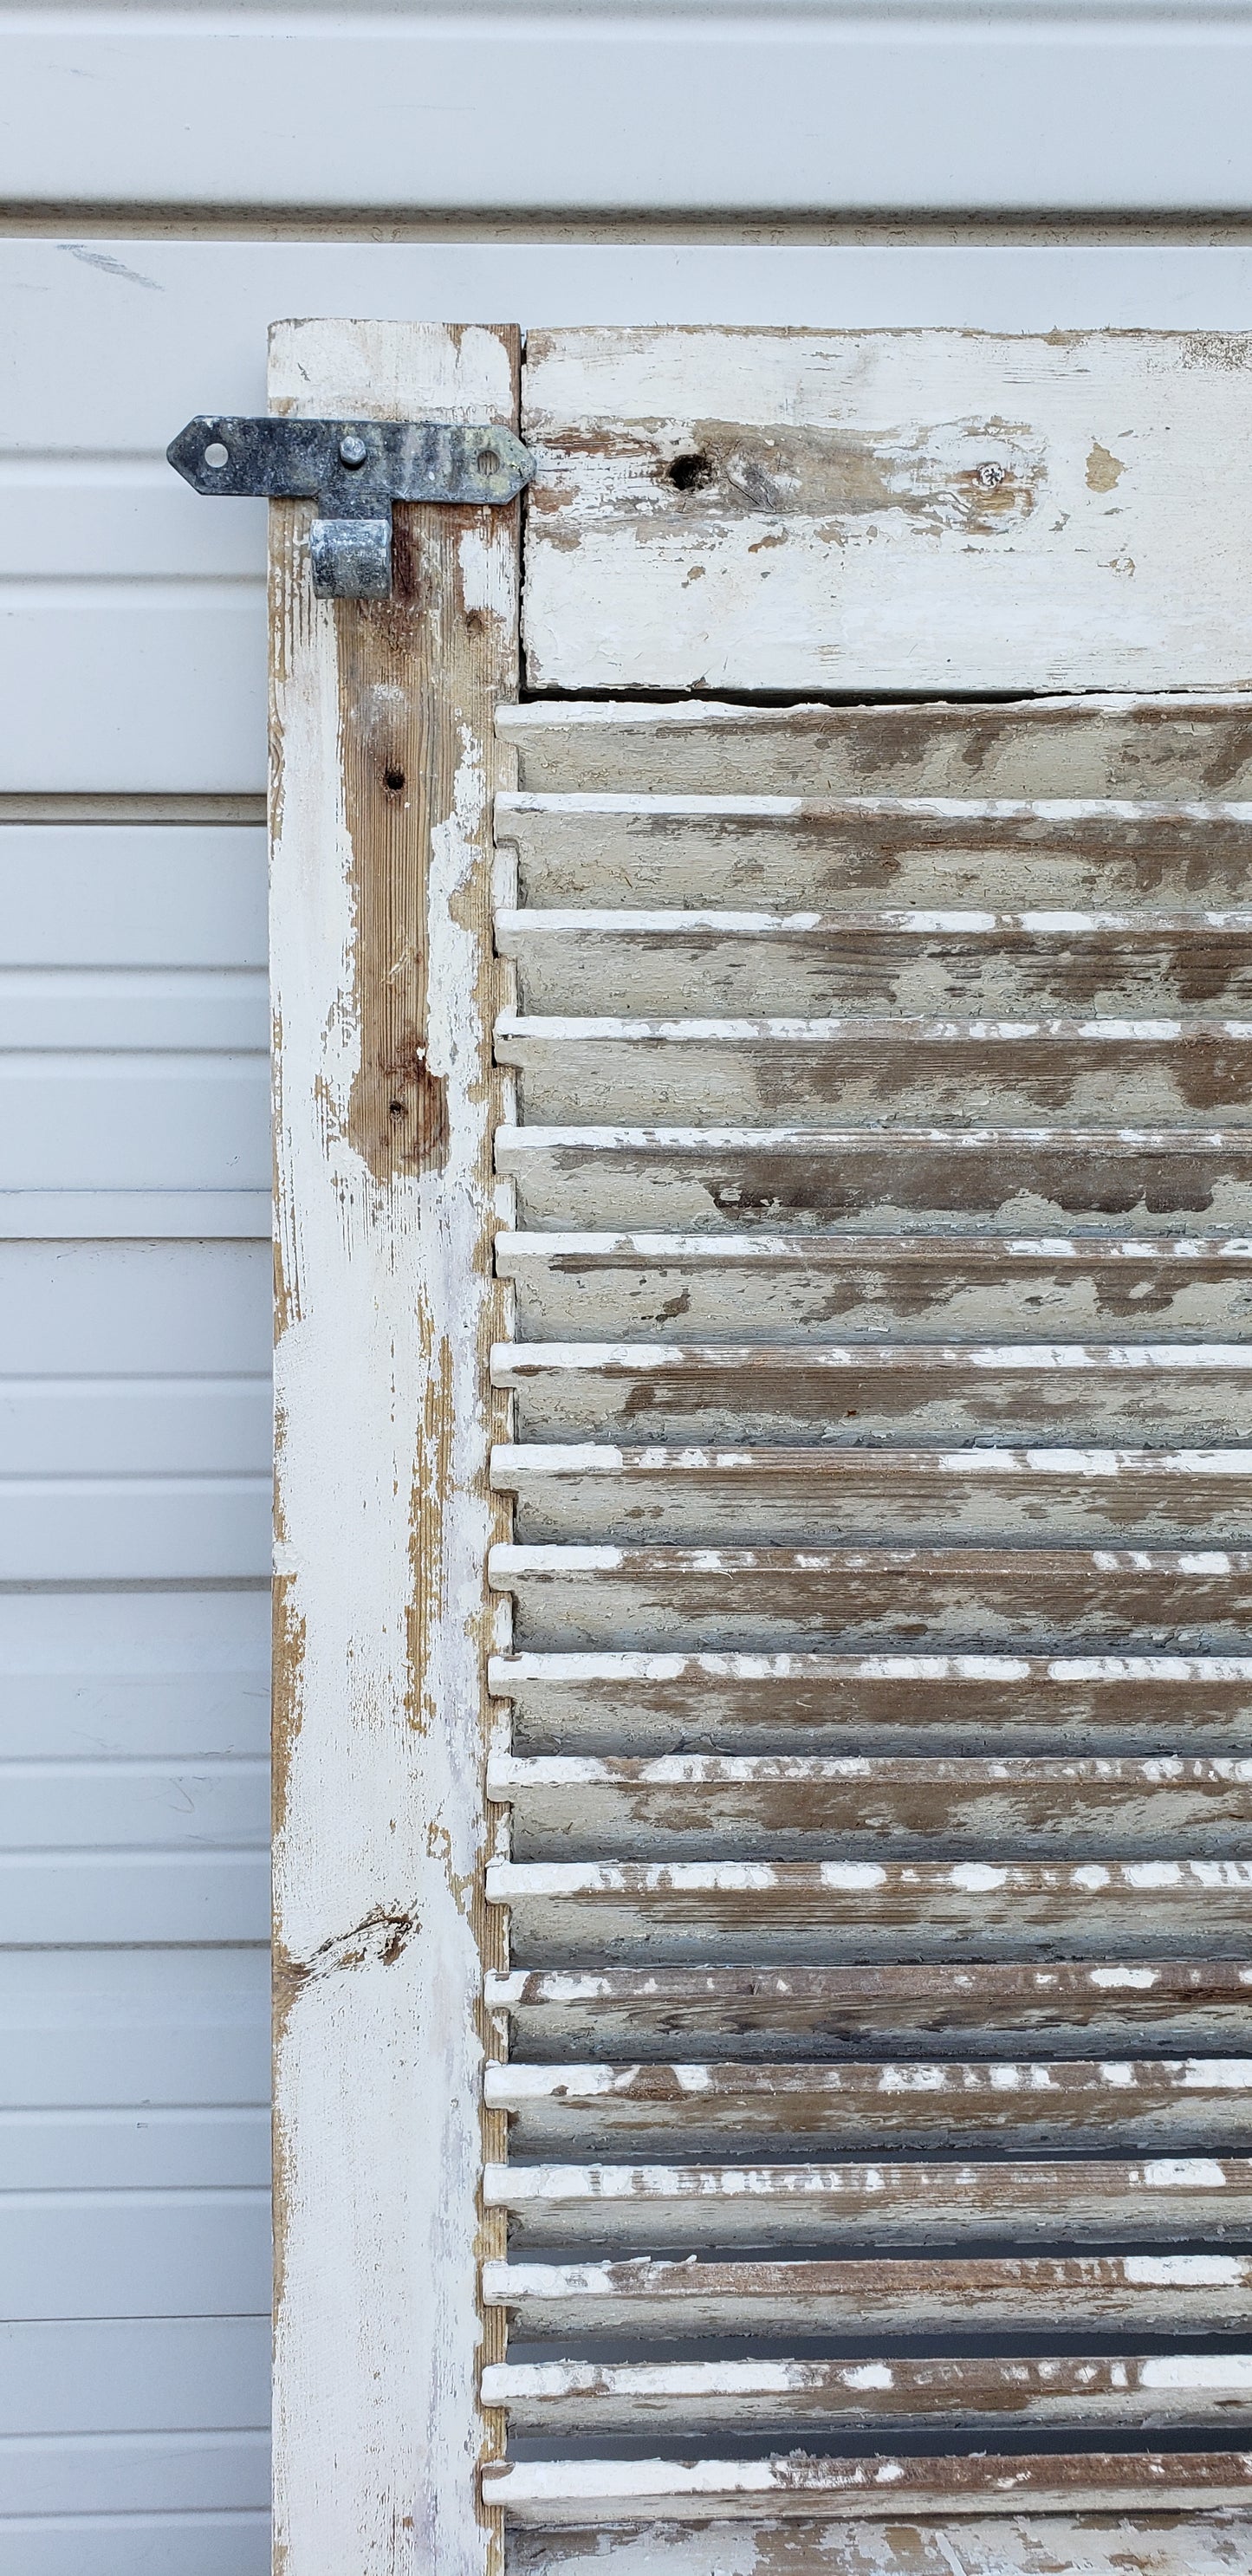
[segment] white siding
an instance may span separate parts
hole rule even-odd
[[[287,10],[170,8],[9,10],[7,98],[1,128],[9,199],[294,207],[572,209],[985,207],[1226,208],[1247,201],[1252,161],[1246,102],[1251,29],[1244,9],[1180,5],[944,6],[657,7],[601,3],[593,7]]]
[[[51,799],[33,827],[0,818],[0,1408],[0,1748],[10,1861],[0,1898],[0,2348],[0,2576],[261,2576],[266,2566],[267,2267],[262,2234],[268,2068],[263,1772],[266,1671],[268,1273],[260,829],[215,823],[197,797],[261,795],[265,764],[262,506],[204,506],[167,472],[164,444],[194,410],[263,408],[266,324],[291,311],[466,319],[1193,328],[1252,326],[1252,256],[1242,243],[732,240],[736,208],[1235,205],[1248,199],[1248,11],[999,8],[990,36],[958,9],[722,15],[696,4],[669,13],[516,12],[505,42],[471,9],[436,19],[343,13],[4,11],[4,195],[85,209],[57,235],[0,241],[0,796]],[[522,239],[127,239],[89,238],[92,203],[149,210],[168,200],[276,207],[426,206],[730,208],[725,239],[573,238],[557,217]],[[60,797],[130,799],[116,819],[66,825]],[[186,799],[181,822],[145,820],[144,797]]]
[[[198,1184],[221,1222],[267,1224],[263,835],[257,828],[151,825],[0,824],[0,1127],[6,1239],[0,1242],[0,1779],[0,2285],[0,2570],[23,2576],[165,2567],[258,2576],[268,2561],[268,1866],[269,1246],[263,1238],[196,1236]]]

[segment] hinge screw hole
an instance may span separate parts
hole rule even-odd
[[[229,461],[229,451],[223,442],[216,440],[209,443],[204,450],[203,461],[206,468],[215,471],[221,470]]]

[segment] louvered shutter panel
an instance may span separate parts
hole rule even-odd
[[[1247,2576],[1252,2560],[1250,1897],[1252,1062],[1252,341],[1205,336],[631,331],[531,334],[502,327],[300,322],[275,327],[270,400],[304,416],[520,425],[537,458],[525,514],[400,504],[389,600],[317,599],[304,503],[272,510],[273,922],[278,1203],[277,2529],[284,2576]]]
[[[514,1093],[495,1159],[514,1206],[495,1242],[516,1319],[492,1366],[514,1414],[490,1475],[516,1516],[491,1578],[514,1612],[513,1650],[495,1657],[490,1898],[509,1912],[510,1963],[486,1987],[510,2054],[485,2079],[510,2141],[484,2186],[510,2237],[483,2280],[510,2338],[482,2393],[507,2413],[513,2457],[485,2474],[519,2569],[720,2572],[1243,2570],[1252,2552],[1252,2052],[1248,2052],[1252,1638],[1250,1058],[1252,785],[1246,538],[1225,558],[1185,460],[1222,436],[1247,453],[1245,343],[943,344],[945,335],[598,334],[531,339],[523,423],[541,451],[523,571],[530,681],[574,696],[500,711],[520,783],[498,797],[496,945],[512,983],[495,1044]],[[866,703],[735,703],[826,686]]]

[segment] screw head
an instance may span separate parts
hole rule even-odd
[[[345,467],[357,468],[365,463],[368,453],[366,442],[358,434],[350,433],[340,439],[338,451],[340,460]]]

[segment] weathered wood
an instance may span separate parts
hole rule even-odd
[[[489,938],[490,798],[500,770],[491,709],[516,686],[516,516],[411,507],[396,510],[396,596],[375,606],[314,600],[307,561],[308,508],[279,503],[273,511],[273,913],[278,1201],[278,1657],[276,1865],[278,2048],[277,2548],[287,2576],[392,2576],[402,2563],[480,2576],[498,2562],[498,2519],[475,2498],[475,2468],[501,2430],[479,2405],[476,2373],[498,2330],[475,2309],[483,2033],[476,2000],[483,1966],[500,1960],[498,1919],[482,1902],[483,1667],[493,1623],[483,1575],[488,1541],[508,1526],[485,1484],[491,1406],[485,1352],[500,1323],[487,1269],[491,1123],[497,1111],[487,1032],[499,997]],[[408,324],[298,323],[275,326],[270,400],[283,413],[516,419],[517,333]]]
[[[1252,2219],[1252,2160],[1179,2157],[1132,2164],[1116,2159],[927,2164],[904,2162],[742,2164],[520,2164],[489,2166],[484,2175],[484,2205],[507,2210],[513,2251],[614,2252],[827,2246],[837,2253],[866,2246],[933,2249],[975,2240],[1040,2247],[1246,2241]],[[1252,2366],[1248,2362],[1246,2398],[1252,2408]]]
[[[1144,803],[1069,798],[808,796],[625,794],[500,795],[496,802],[497,840],[515,851],[524,901],[531,905],[602,904],[857,909],[871,896],[894,904],[1085,905],[1238,903],[1246,897],[1249,805]],[[609,719],[609,740],[630,743],[629,715],[655,715],[651,791],[665,779],[676,754],[663,733],[666,720],[705,719],[706,757],[722,756],[731,774],[751,752],[754,723],[772,726],[775,755],[783,759],[792,718],[797,761],[804,761],[804,713],[837,726],[867,719],[869,710],[743,710],[745,730],[725,731],[726,708],[547,710],[535,704],[500,716],[525,720],[518,738],[523,758],[533,758],[534,730],[567,727],[569,759],[576,760],[587,714]],[[991,710],[879,710],[883,723],[903,717],[914,734],[946,717],[954,764],[960,768],[963,720]],[[1039,757],[1038,709],[1012,711],[1024,759]],[[792,770],[780,782],[793,791],[801,771]]]
[[[803,2261],[636,2258],[619,2262],[495,2262],[484,2265],[484,2297],[508,2310],[520,2335],[607,2336],[624,2333],[693,2340],[712,2334],[785,2335],[935,2331],[975,2337],[994,2329],[1046,2333],[1116,2328],[1131,2333],[1235,2332],[1246,2327],[1252,2258],[1226,2253],[1149,2253],[1123,2255],[882,2257]]]
[[[508,1011],[496,1025],[496,1059],[520,1075],[531,1118],[550,1127],[572,1112],[616,1127],[653,1121],[683,1127],[705,1120],[726,1126],[767,1124],[784,1109],[795,1126],[878,1125],[888,1119],[941,1124],[969,1115],[1010,1125],[1039,1117],[1090,1125],[1124,1116],[1143,1126],[1173,1124],[1177,1156],[1206,1147],[1205,1128],[1217,1114],[1233,1132],[1252,1119],[1250,1025],[1240,1021],[987,1021],[886,1018],[803,1020],[528,1019]]]
[[[1219,2352],[1122,2356],[914,2359],[897,2353],[872,2361],[782,2360],[601,2362],[578,2359],[494,2365],[485,2373],[485,2386],[519,2432],[662,2435],[679,2426],[716,2437],[779,2430],[804,2437],[891,2424],[892,2438],[940,2424],[996,2433],[1018,2423],[1050,2431],[1138,2426],[1243,2429],[1252,2411],[1252,2354]]]
[[[770,2066],[740,2060],[621,2064],[491,2064],[484,2077],[490,2102],[510,2115],[517,2143],[530,2155],[598,2153],[602,2136],[644,2161],[720,2158],[733,2140],[740,2155],[770,2156],[784,2140],[829,2154],[898,2152],[910,2138],[925,2152],[945,2145],[970,2156],[996,2144],[1081,2153],[1084,2141],[1106,2149],[1244,2153],[1252,2130],[1252,2060],[1229,2057],[1014,2061],[998,2056],[990,2059],[874,2060]]]
[[[976,1437],[1002,1428],[1016,1441],[1062,1436],[1095,1444],[1131,1436],[1199,1445],[1252,1435],[1252,1346],[1235,1344],[1001,1342],[993,1345],[855,1344],[812,1340],[800,1351],[794,1345],[624,1342],[504,1344],[492,1354],[493,1383],[514,1393],[514,1429],[519,1440],[630,1438],[654,1426],[666,1442],[927,1440]]]
[[[941,2055],[1115,2057],[1129,2049],[1166,2045],[1216,2056],[1248,2047],[1252,1970],[1232,1960],[1153,1960],[1126,1962],[997,1962],[802,1966],[689,1965],[526,1970],[488,1975],[487,2009],[507,2017],[518,2053],[532,2062],[673,2059],[679,2041],[699,2039],[686,2056],[786,2061],[848,2058],[875,2046],[893,2048],[902,2058]]]
[[[488,1764],[487,1797],[510,1809],[513,1858],[589,1857],[805,1857],[836,1844],[842,1856],[868,1858],[991,1855],[1129,1858],[1156,1853],[1212,1858],[1252,1850],[1252,1761],[1175,1755],[1145,1759],[1004,1757],[900,1758],[866,1756],[674,1754],[645,1759],[626,1756],[515,1756],[497,1751]]]
[[[1084,2505],[1090,2511],[1154,2508],[1161,2513],[1216,2512],[1245,2503],[1252,2488],[1252,2454],[1221,2450],[1207,2453],[1145,2452],[927,2458],[712,2460],[686,2464],[661,2460],[510,2463],[487,2473],[510,2518],[548,2527],[575,2524],[584,2517],[707,2522],[712,2514],[749,2517],[767,2513],[798,2519],[857,2513],[893,2521],[915,2513],[1011,2514],[1024,2504],[1043,2515]],[[735,2554],[740,2568],[754,2563]]]
[[[517,1183],[519,1215],[526,1226],[567,1230],[610,1219],[613,1225],[687,1229],[896,1229],[929,1218],[982,1233],[999,1219],[1006,1232],[1057,1232],[1102,1221],[1174,1238],[1185,1219],[1244,1232],[1252,1177],[1252,1137],[1238,1126],[1198,1125],[1182,1138],[1166,1130],[969,1125],[962,1127],[892,1126],[889,1158],[877,1127],[728,1127],[503,1126],[496,1135],[497,1170]]]
[[[1238,1955],[1252,1921],[1252,1858],[1058,1862],[1007,1860],[1001,1857],[954,1862],[841,1860],[491,1861],[488,1892],[511,1907],[518,1964],[550,1967],[598,1953],[617,1960],[779,1962],[1046,1956],[1054,1950],[1129,1960],[1172,1950],[1195,1956]]]
[[[1115,2514],[997,2514],[987,2509],[960,2519],[895,2517],[888,2521],[850,2520],[833,2511],[808,2521],[649,2520],[643,2527],[622,2521],[563,2529],[510,2527],[506,2563],[510,2576],[606,2576],[707,2576],[828,2576],[833,2561],[841,2576],[953,2576],[954,2562],[964,2576],[1091,2576],[1176,2576],[1245,2576],[1252,2559],[1252,2516],[1199,2507],[1182,2515],[1127,2512],[1123,2498]]]
[[[868,1753],[1056,1754],[1060,1749],[1094,1758],[1171,1753],[1184,1744],[1193,1755],[1235,1754],[1247,1740],[1252,1718],[1252,1658],[1154,1655],[717,1655],[618,1652],[607,1654],[510,1654],[491,1658],[489,1690],[511,1704],[513,1747],[533,1753],[657,1754],[695,1749],[779,1755],[832,1751]]]
[[[600,1233],[500,1233],[496,1239],[496,1269],[515,1286],[519,1334],[531,1340],[624,1337],[643,1331],[732,1339],[758,1334],[782,1345],[837,1331],[877,1340],[887,1331],[898,1341],[1036,1334],[1045,1320],[1053,1333],[1094,1339],[1149,1328],[1171,1338],[1226,1339],[1252,1322],[1252,1242],[1244,1235],[1129,1241],[1094,1235],[1053,1238],[739,1234],[675,1235]]]
[[[1252,997],[1252,915],[1244,911],[1097,910],[1027,911],[936,909],[944,890],[934,886],[926,909],[795,911],[502,908],[496,914],[496,948],[517,964],[520,1010],[537,1017],[579,1013],[593,990],[599,1010],[626,1018],[694,1011],[703,1019],[784,1014],[817,1020],[839,1013],[866,1015],[888,1009],[916,1014],[1128,1018],[1244,1014]]]
[[[915,1535],[933,1545],[946,1536],[967,1545],[1068,1538],[1078,1544],[1239,1546],[1252,1540],[1252,1450],[1214,1448],[1187,1450],[972,1447],[939,1450],[837,1446],[732,1448],[633,1447],[573,1442],[495,1445],[491,1461],[492,1488],[515,1496],[517,1536],[530,1545],[574,1536],[624,1543],[641,1533],[699,1544],[770,1542],[787,1546]]]
[[[596,328],[529,334],[523,423],[539,457],[527,536],[526,671],[532,688],[962,693],[1085,688],[1204,689],[1245,683],[1245,530],[1231,500],[1248,466],[1247,337],[1112,333],[1004,337],[972,331],[757,332],[716,328],[629,332]],[[1219,475],[1179,475],[1178,456],[1221,456]]]
[[[756,797],[766,790],[801,798],[1053,799],[1178,801],[1252,797],[1252,697],[1245,693],[1176,695],[1168,694],[1045,696],[1013,701],[771,706],[692,701],[664,704],[548,701],[501,707],[496,728],[519,756],[521,788],[529,794],[672,794]]]
[[[1005,1644],[1107,1647],[1245,1648],[1252,1619],[1252,1551],[1215,1548],[948,1547],[746,1547],[527,1545],[500,1543],[490,1553],[490,1580],[517,1603],[519,1642],[528,1647],[742,1649],[828,1645],[845,1648],[902,1645],[951,1650]]]

